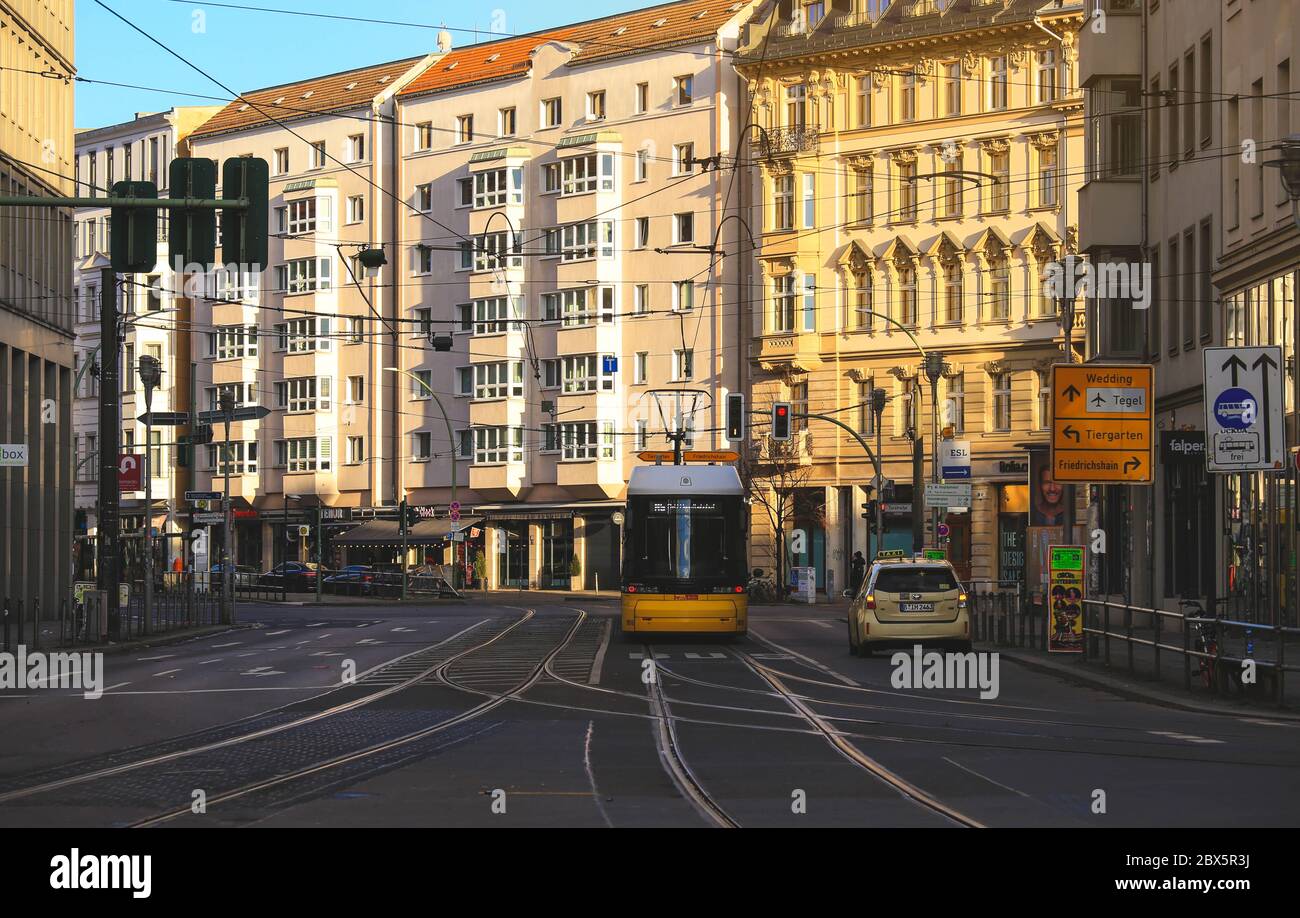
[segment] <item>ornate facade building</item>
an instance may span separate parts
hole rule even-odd
[[[1029,456],[1048,442],[1050,367],[1065,357],[1059,302],[1043,288],[1050,268],[1078,248],[1075,200],[1083,157],[1083,104],[1077,81],[1077,28],[1083,19],[1082,4],[998,0],[858,0],[829,3],[782,0],[759,10],[746,31],[736,66],[748,81],[754,108],[746,132],[754,207],[750,224],[756,243],[750,357],[752,408],[761,412],[774,401],[792,401],[796,417],[793,447],[774,450],[756,428],[756,485],[789,489],[788,513],[772,514],[755,500],[752,564],[777,568],[774,523],[807,536],[791,564],[815,567],[818,588],[846,586],[853,552],[871,555],[874,538],[862,512],[875,471],[856,438],[823,420],[799,421],[809,411],[845,422],[882,453],[885,479],[896,483],[884,517],[883,547],[914,550],[911,507],[921,510],[924,495],[912,493],[914,436],[924,436],[924,480],[929,481],[935,419],[944,436],[971,444],[972,507],[943,515],[940,536],[961,576],[974,581],[1023,580],[1030,520]],[[943,356],[936,407],[921,350]],[[879,432],[869,402],[876,387],[888,393]],[[1083,345],[1082,327],[1075,328],[1073,346]]]

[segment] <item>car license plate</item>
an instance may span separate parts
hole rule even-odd
[[[901,612],[934,612],[934,604],[929,602],[905,602],[900,604],[900,608]]]

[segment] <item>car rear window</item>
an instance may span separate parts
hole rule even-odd
[[[945,592],[957,589],[956,578],[951,570],[942,568],[910,568],[884,569],[879,572],[874,588],[876,591],[888,593],[907,593]]]

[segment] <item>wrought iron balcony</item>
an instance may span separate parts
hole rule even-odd
[[[787,128],[776,128],[765,131],[758,131],[753,133],[753,142],[761,156],[766,157],[785,155],[804,152],[816,152],[819,147],[819,126],[811,124]]]

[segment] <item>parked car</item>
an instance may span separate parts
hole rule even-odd
[[[233,586],[235,590],[252,588],[258,585],[260,581],[260,573],[257,567],[249,565],[241,565],[235,564],[233,570]],[[223,565],[219,562],[212,565],[209,572],[209,589],[221,590],[223,582]]]
[[[374,571],[370,565],[356,564],[346,566],[336,574],[326,577],[322,585],[323,591],[346,595],[368,595],[373,591]]]
[[[282,588],[290,592],[310,592],[315,590],[319,568],[319,564],[292,561],[281,563],[267,572],[260,575],[258,581],[260,585],[275,588]]]

